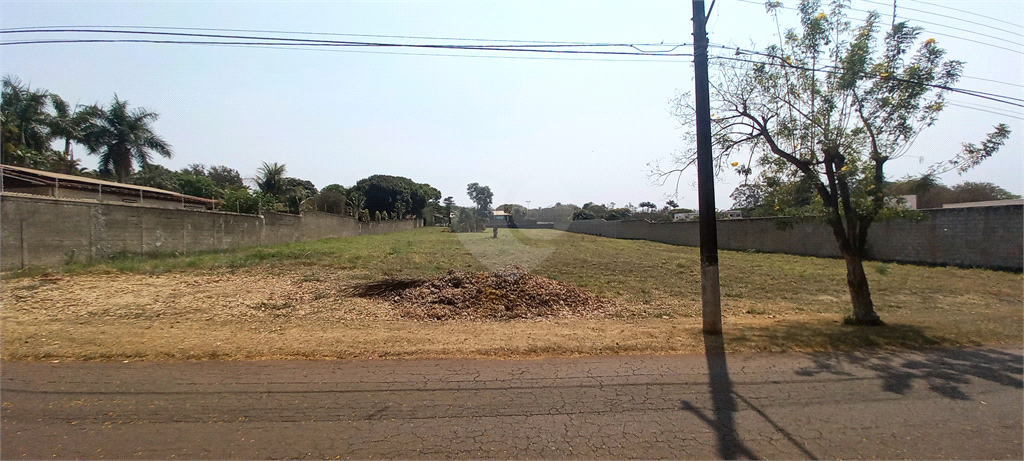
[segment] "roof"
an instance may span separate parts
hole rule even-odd
[[[101,190],[134,194],[142,193],[144,197],[157,198],[168,200],[201,203],[211,206],[217,202],[216,200],[182,194],[175,192],[144,186],[114,182],[79,176],[70,175],[7,165],[0,165],[0,175],[16,179],[36,185],[65,187],[89,190]]]
[[[493,213],[494,216],[508,216],[511,214],[500,210],[495,210]]]
[[[1024,199],[1008,199],[1004,200],[983,201],[977,202],[953,203],[942,204],[942,208],[957,208],[980,207],[995,206],[1018,205],[1024,204]]]

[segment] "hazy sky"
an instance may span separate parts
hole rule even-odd
[[[684,148],[678,122],[669,113],[669,101],[677,91],[693,90],[692,58],[630,58],[417,49],[322,49],[123,43],[6,45],[0,48],[1,72],[58,94],[73,103],[108,103],[114,95],[161,114],[154,128],[174,146],[175,158],[156,161],[174,170],[191,163],[228,165],[250,178],[263,161],[285,163],[290,176],[311,180],[319,188],[335,182],[347,187],[372,174],[397,175],[428,183],[467,206],[466,183],[477,182],[492,187],[495,204],[529,202],[531,207],[592,201],[620,205],[648,200],[661,204],[674,190],[674,182],[660,188],[649,181],[647,164]],[[551,2],[496,1],[484,2],[369,1],[359,2],[33,2],[6,0],[0,4],[0,26],[5,29],[46,26],[169,27],[459,38],[645,44],[692,42],[690,1]],[[1023,1],[898,1],[897,15],[926,28],[923,37],[934,37],[953,59],[968,61],[961,87],[1024,99]],[[929,165],[955,155],[963,141],[978,142],[999,122],[1009,123],[1013,132],[1006,148],[967,175],[948,174],[941,179],[949,186],[964,180],[993,182],[1017,194],[1024,194],[1024,129],[1021,108],[955,94],[949,100],[985,110],[949,107],[938,124],[925,132],[907,157],[889,163],[889,178],[921,172]],[[757,49],[778,41],[776,24],[759,3],[723,0],[716,3],[708,26],[711,42]],[[717,185],[717,206],[726,209],[739,178],[727,172]],[[687,172],[680,183],[678,202],[696,208],[695,173]],[[113,37],[79,34],[2,34],[1,40]],[[878,9],[889,23],[892,1],[853,0],[855,10]],[[426,40],[315,35],[313,39],[432,43]],[[779,14],[788,26],[795,24],[795,11]],[[85,166],[95,167],[95,157],[86,155]]]

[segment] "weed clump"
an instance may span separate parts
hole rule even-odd
[[[442,276],[430,278],[391,278],[348,287],[348,294],[361,297],[384,299],[403,317],[415,320],[504,320],[567,317],[606,317],[612,314],[615,305],[571,285],[531,274],[521,267],[512,265],[493,272],[466,272],[452,270]]]

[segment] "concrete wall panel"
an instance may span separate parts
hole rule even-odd
[[[867,248],[869,259],[897,262],[975,267],[1020,271],[1024,266],[1024,206],[1020,205],[924,210],[928,218],[918,223],[902,219],[878,222],[870,227]],[[775,218],[719,220],[717,224],[719,249],[740,251],[751,250],[769,253],[779,253],[823,257],[841,257],[840,252],[830,229],[821,222],[801,222],[785,227]],[[588,220],[555,225],[559,230],[615,238],[640,239],[685,246],[699,246],[699,223],[695,221],[664,223],[652,223],[644,221],[620,221]]]
[[[188,210],[14,194],[1,194],[0,199],[0,268],[8,270],[31,266],[57,266],[73,260],[80,261],[122,253],[181,252],[236,248],[269,244],[402,231],[419,227],[419,220],[388,221],[379,223],[360,223],[351,218],[312,211],[301,216],[270,212],[260,216],[221,212]]]

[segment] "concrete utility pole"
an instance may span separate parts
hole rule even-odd
[[[697,146],[697,169],[698,177],[702,308],[703,330],[705,334],[722,334],[722,328],[717,241],[716,212],[714,190],[714,175],[712,153],[710,105],[707,49],[708,39],[705,27],[706,18],[703,1],[692,1],[694,47],[696,122]]]

